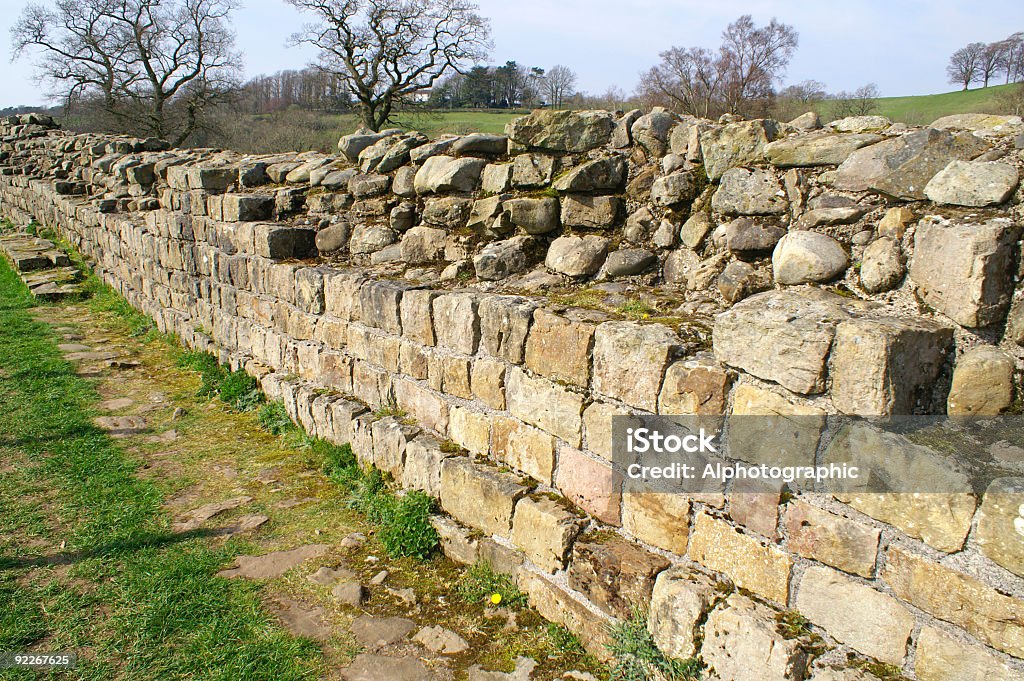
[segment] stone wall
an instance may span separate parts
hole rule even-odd
[[[658,111],[616,116],[607,112],[539,112],[512,122],[506,136],[472,135],[434,140],[399,131],[343,137],[337,158],[311,152],[254,158],[217,150],[168,150],[160,141],[68,134],[34,115],[4,122],[0,152],[0,213],[22,225],[37,219],[87,255],[101,277],[188,345],[245,368],[313,435],[352,445],[359,458],[440,499],[437,523],[447,554],[465,562],[484,559],[513,574],[543,616],[573,628],[600,653],[609,621],[641,607],[660,646],[673,657],[701,656],[711,679],[861,679],[882,668],[924,680],[1020,678],[1024,671],[1024,478],[1000,477],[986,493],[836,497],[777,489],[691,496],[625,494],[611,464],[611,417],[628,414],[995,414],[1019,408],[1024,316],[1020,248],[1021,120],[965,115],[913,130],[876,117],[845,119],[822,131],[813,115],[792,121],[697,121]],[[1005,457],[1023,476],[1021,443],[1005,443]],[[820,431],[810,434],[812,450],[828,445]]]

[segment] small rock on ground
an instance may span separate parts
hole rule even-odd
[[[332,594],[336,600],[342,603],[353,607],[357,607],[362,604],[366,596],[366,591],[362,585],[357,581],[348,581],[337,584],[332,590]]]
[[[514,671],[509,673],[483,670],[479,665],[475,665],[469,669],[468,681],[529,681],[533,669],[537,666],[537,662],[529,658],[519,657],[516,661],[516,665]]]
[[[324,586],[329,586],[341,580],[351,580],[356,578],[356,573],[344,567],[332,568],[324,566],[320,568],[315,572],[308,576],[308,581]]]
[[[340,672],[345,681],[430,681],[434,677],[419,660],[411,657],[393,658],[370,654],[359,654],[351,665]]]
[[[217,572],[218,576],[229,578],[241,577],[247,579],[266,579],[279,577],[289,570],[312,558],[321,556],[327,552],[330,547],[322,544],[303,545],[291,550],[273,552],[262,556],[238,556],[236,560],[237,567]]]
[[[116,411],[130,407],[136,402],[129,398],[118,398],[105,401],[98,406],[105,411]]]
[[[105,430],[113,437],[126,437],[137,434],[145,430],[147,424],[146,419],[140,416],[108,416],[95,418],[96,425]]]
[[[466,651],[469,646],[466,640],[454,632],[439,626],[423,627],[414,637],[414,640],[433,652],[446,655],[455,655]]]
[[[217,502],[209,503],[191,510],[186,513],[183,520],[174,524],[173,529],[178,532],[191,530],[197,528],[204,522],[223,512],[235,509],[251,502],[253,497],[242,496]]]
[[[333,627],[329,622],[326,610],[318,606],[310,606],[288,598],[280,597],[270,602],[269,608],[281,621],[288,630],[297,635],[323,641],[329,640],[333,633]]]
[[[368,649],[375,649],[396,643],[405,639],[417,627],[413,621],[405,618],[393,617],[380,618],[364,615],[353,621],[351,627],[351,631],[359,643]]]

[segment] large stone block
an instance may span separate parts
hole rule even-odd
[[[1024,507],[1024,478],[998,478],[992,481],[985,493],[978,515],[976,540],[982,552],[993,561],[1019,576],[1024,577]]]
[[[832,396],[835,407],[844,413],[865,416],[915,413],[915,408],[930,409],[930,393],[946,361],[953,339],[952,329],[927,320],[883,318],[879,319],[854,319],[840,323],[837,328],[831,356]]]
[[[619,537],[614,536],[599,542],[588,542],[586,537],[579,538],[574,546],[572,562],[569,568],[569,583],[571,587],[581,592],[608,614],[625,619],[635,610],[642,609],[649,603],[657,575],[671,564],[667,560]]]
[[[610,196],[584,196],[568,195],[562,198],[561,207],[561,223],[568,227],[588,229],[605,229],[613,226],[622,212],[622,202],[618,197]]]
[[[981,646],[964,642],[934,627],[924,626],[918,636],[914,670],[919,681],[1010,681],[1021,678],[1018,674],[989,650]]]
[[[788,200],[780,182],[770,170],[760,169],[733,168],[725,173],[721,180],[721,184],[712,199],[712,207],[715,211],[731,215],[780,215],[786,213],[788,206]]]
[[[448,404],[440,397],[426,388],[411,380],[402,378],[394,380],[393,389],[395,398],[399,405],[423,427],[438,433],[446,433],[448,421]]]
[[[924,301],[957,323],[969,327],[983,327],[999,322],[1005,316],[1011,301],[1013,258],[1018,229],[1004,219],[994,219],[981,224],[944,224],[936,220],[924,220],[919,223],[915,235],[915,249],[910,268],[910,275]]]
[[[490,420],[487,414],[462,407],[452,406],[449,412],[449,438],[457,444],[473,454],[486,455],[490,452]]]
[[[494,466],[476,463],[467,457],[452,457],[444,460],[441,467],[441,503],[444,510],[463,523],[491,534],[507,537],[510,533],[515,505],[529,490],[511,474],[501,472]]]
[[[778,167],[837,165],[843,163],[855,150],[882,140],[881,136],[870,133],[850,134],[838,134],[823,133],[814,135],[801,135],[778,140],[767,144],[764,148],[765,157],[768,162]]]
[[[710,578],[691,569],[673,566],[658,575],[652,594],[648,618],[648,628],[660,651],[672,658],[687,659],[697,656],[702,633],[701,628],[708,613],[721,596]]]
[[[392,475],[396,479],[402,479],[407,443],[419,434],[419,429],[414,426],[403,423],[398,417],[386,417],[373,423],[371,427],[373,442],[373,462],[377,468]]]
[[[524,350],[536,303],[524,298],[512,296],[486,296],[480,301],[479,310],[481,333],[481,348],[487,354],[507,361],[514,364],[521,364],[524,359]]]
[[[555,463],[555,442],[553,436],[537,428],[525,424],[515,419],[496,415],[491,420],[493,436],[491,446],[491,452],[495,458],[545,484],[551,484]]]
[[[716,318],[713,334],[714,351],[717,361],[744,370],[759,378],[775,382],[797,393],[812,394],[823,392],[826,385],[827,361],[835,336],[837,324],[851,317],[841,297],[830,294],[812,295],[808,292],[772,291],[747,298]]]
[[[846,572],[870,578],[874,573],[878,550],[880,533],[878,529],[818,508],[799,500],[794,500],[787,505],[783,523],[787,537],[786,548],[790,551],[835,567]]]
[[[869,586],[855,581],[830,568],[814,566],[806,570],[800,582],[796,602],[797,610],[815,624],[825,629],[830,635],[861,653],[892,665],[901,666],[907,650],[907,645],[914,626],[914,618],[910,611],[892,597],[875,590]]]
[[[790,681],[805,678],[808,657],[798,639],[787,639],[779,632],[773,611],[739,594],[734,594],[711,612],[704,629],[701,657],[709,669],[707,676],[708,681]]]
[[[700,149],[708,177],[713,181],[718,180],[730,168],[759,162],[763,159],[764,147],[778,135],[778,125],[774,120],[762,119],[729,124],[721,127],[707,128],[700,131]]]
[[[610,625],[613,621],[574,592],[570,592],[547,576],[528,570],[522,570],[519,575],[519,587],[527,595],[529,603],[546,620],[561,624],[577,634],[588,651],[600,659],[608,660],[609,654],[607,645],[610,641],[608,634]]]
[[[277,260],[308,258],[316,254],[315,237],[317,232],[312,228],[286,227],[275,224],[257,224],[255,228],[254,239],[255,254],[262,257]]]
[[[389,333],[398,335],[402,333],[400,306],[403,293],[412,287],[408,283],[385,280],[368,282],[359,289],[359,299],[360,319],[369,326],[380,329]]]
[[[703,512],[698,515],[690,538],[689,553],[690,558],[710,569],[724,574],[739,587],[747,589],[769,600],[784,604],[788,602],[789,588],[789,579],[793,561],[789,556],[773,546],[764,544],[754,537],[738,532],[736,528],[726,521]]]
[[[506,124],[505,132],[511,141],[526,147],[565,152],[582,152],[602,146],[608,142],[616,124],[611,113],[606,111],[537,110],[526,116],[517,118]]]
[[[825,423],[826,412],[814,406],[793,402],[771,391],[751,385],[740,385],[734,391],[733,417],[728,435],[731,449],[743,460],[749,463],[762,463],[774,465],[812,465]]]
[[[977,579],[895,546],[890,546],[886,552],[886,561],[880,575],[898,597],[934,616],[963,628],[992,647],[1019,658],[1024,657],[1024,623],[1019,615],[1024,609],[1024,600],[1006,595]]]
[[[438,441],[430,436],[421,435],[406,443],[405,456],[405,463],[401,479],[403,487],[420,490],[432,497],[439,498],[441,494],[441,473],[443,461],[451,456],[442,450]]]
[[[679,339],[670,329],[659,324],[642,325],[630,322],[607,322],[598,326],[595,336],[593,359],[593,389],[599,393],[619,400],[631,406],[653,412],[658,409],[658,400],[666,367],[678,347]]]
[[[481,358],[473,361],[470,373],[471,379],[471,389],[473,396],[492,409],[501,410],[505,409],[505,391],[504,386],[506,366],[498,360],[486,358]]]
[[[432,311],[432,302],[439,295],[436,291],[421,289],[405,290],[401,297],[400,312],[400,321],[403,335],[418,344],[428,346],[433,346],[435,342]]]
[[[568,510],[562,503],[546,497],[521,499],[516,506],[511,539],[513,543],[524,551],[527,557],[543,570],[553,573],[564,568],[571,546],[582,526],[581,518]]]
[[[1013,357],[998,348],[990,346],[977,346],[964,352],[956,362],[947,403],[947,413],[952,416],[995,416],[1005,411],[1012,405],[1014,397],[1014,378],[1016,363]]]
[[[425,161],[415,175],[414,184],[416,192],[420,194],[451,192],[472,192],[477,188],[483,168],[486,164],[486,160],[473,158],[454,158],[447,156],[432,156]]]
[[[506,399],[509,411],[515,416],[556,436],[575,446],[579,446],[581,441],[583,397],[543,378],[532,378],[524,371],[515,366],[508,371],[506,379]]]
[[[609,463],[597,460],[576,449],[560,446],[558,453],[558,465],[553,486],[575,504],[602,522],[616,526],[621,525],[622,485],[621,475],[615,471]]]
[[[690,499],[682,494],[663,493],[640,491],[631,491],[627,488],[622,497],[622,525],[624,529],[640,540],[655,547],[683,556],[686,552],[689,536],[689,525],[691,506]]]
[[[438,346],[469,355],[475,354],[480,337],[480,322],[477,312],[477,297],[468,293],[451,293],[441,295],[433,300],[433,310],[434,326]]]
[[[664,414],[687,415],[691,414],[716,416],[724,413],[727,397],[734,374],[708,357],[702,356],[674,362],[667,368],[659,399],[659,413]]]
[[[526,345],[525,363],[530,370],[557,381],[562,381],[584,388],[589,385],[590,357],[595,328],[593,323],[573,318],[541,308],[534,311],[533,324]]]

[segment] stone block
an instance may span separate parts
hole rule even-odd
[[[691,508],[690,498],[681,494],[631,491],[627,489],[622,496],[622,527],[639,540],[661,549],[683,556],[686,552],[689,536],[689,524]]]
[[[274,260],[302,259],[316,255],[315,237],[316,233],[314,229],[295,227],[283,227],[276,224],[257,224],[255,230],[254,239],[255,255]]]
[[[506,367],[501,361],[485,358],[473,360],[471,371],[471,389],[474,397],[493,409],[502,411],[505,407],[505,397],[504,384]]]
[[[877,591],[870,586],[855,581],[828,567],[812,566],[804,573],[797,592],[796,603],[798,611],[839,641],[864,654],[889,664],[902,667],[909,639],[915,624],[913,614],[896,599]]]
[[[890,546],[886,551],[886,560],[880,575],[899,598],[932,615],[962,628],[994,648],[1019,658],[1024,657],[1024,624],[1019,615],[1024,609],[1024,600],[1006,595],[977,579],[895,546]]]
[[[558,453],[558,468],[555,476],[554,487],[575,504],[602,522],[616,526],[621,525],[622,479],[609,463],[597,460],[576,449],[560,446]]]
[[[588,322],[575,320],[541,308],[533,313],[533,324],[527,340],[525,361],[528,368],[536,373],[555,380],[586,388],[589,382],[591,350],[596,325]]]
[[[964,352],[956,362],[947,403],[947,413],[951,416],[995,416],[1005,411],[1012,405],[1014,397],[1014,378],[1016,363],[1012,356],[996,347],[988,346],[977,346]]]
[[[978,514],[976,540],[982,552],[996,563],[1019,576],[1024,577],[1024,507],[1024,478],[998,478],[992,481],[986,491]]]
[[[374,465],[379,469],[390,474],[396,479],[402,479],[407,443],[419,434],[419,428],[404,423],[398,418],[390,416],[374,422],[371,427],[373,439],[373,457]]]
[[[467,293],[450,293],[441,295],[433,300],[433,310],[434,326],[438,346],[469,355],[475,354],[480,337],[480,321],[477,311],[477,300],[474,295]]]
[[[481,347],[485,353],[515,364],[523,363],[527,336],[537,304],[527,299],[511,296],[487,296],[482,299],[479,306]]]
[[[924,626],[918,636],[914,670],[917,678],[921,681],[1010,681],[1020,678],[1019,674],[1013,670],[988,649],[978,645],[964,642],[934,627]]]
[[[487,415],[481,412],[477,412],[463,407],[453,406],[449,412],[449,421],[448,428],[449,438],[461,447],[473,454],[487,455],[490,450],[490,421]]]
[[[880,319],[856,319],[843,322],[837,326],[831,358],[832,396],[835,407],[844,413],[863,416],[919,413],[917,407],[931,408],[929,395],[944,365],[953,340],[952,329],[927,320],[884,318]]]
[[[400,312],[402,332],[405,337],[421,345],[431,346],[435,345],[435,338],[433,325],[432,308],[433,300],[439,295],[436,291],[420,289],[405,290],[401,297]]]
[[[239,221],[248,222],[270,220],[273,215],[275,200],[273,196],[256,194],[228,194],[223,197],[222,209],[224,221],[235,222]]]
[[[707,415],[718,416],[724,413],[729,390],[734,374],[708,357],[697,357],[674,362],[668,366],[659,398],[658,412],[662,414],[681,415]]]
[[[658,574],[652,594],[648,618],[648,628],[658,648],[670,658],[685,659],[696,657],[702,635],[702,626],[713,605],[721,598],[713,581],[705,575],[684,567],[672,567]]]
[[[748,529],[770,539],[775,538],[778,521],[781,486],[778,482],[755,480],[743,480],[735,482],[730,493],[729,515],[736,522]]]
[[[613,456],[613,417],[618,416],[627,416],[629,412],[612,404],[603,402],[593,402],[584,410],[583,419],[586,437],[586,449],[607,460],[611,460]],[[636,421],[639,425],[639,417]]]
[[[704,628],[704,636],[701,648],[701,658],[709,669],[707,681],[790,681],[806,677],[807,657],[798,639],[787,639],[779,632],[773,611],[739,594],[733,594],[721,605],[712,611]]]
[[[407,283],[385,280],[367,282],[359,290],[359,319],[367,325],[384,331],[388,333],[398,335],[402,333],[400,306],[403,293],[411,287]]]
[[[441,547],[444,554],[457,562],[470,565],[475,564],[479,558],[479,542],[476,531],[462,525],[455,520],[446,516],[434,516],[430,518],[432,525],[438,533]]]
[[[535,498],[529,497],[520,500],[516,506],[511,539],[513,543],[524,551],[527,557],[541,569],[553,573],[564,568],[571,546],[582,526],[581,518],[570,511],[561,503],[550,498],[542,496]]]
[[[809,405],[793,402],[772,391],[750,385],[740,385],[734,390],[733,409],[729,435],[730,447],[741,459],[750,463],[763,463],[775,465],[810,465],[814,460],[824,426],[826,413],[822,409]]]
[[[581,439],[583,398],[545,379],[529,377],[527,373],[517,367],[512,367],[508,372],[506,378],[506,399],[510,413],[524,421],[558,437],[575,446],[579,446]]]
[[[432,497],[439,498],[441,494],[441,472],[443,461],[452,455],[442,451],[439,442],[434,438],[423,434],[407,442],[405,452],[405,463],[401,479],[403,487],[420,490]]]
[[[767,545],[752,536],[743,534],[726,521],[703,512],[698,515],[690,538],[689,553],[690,558],[710,569],[725,574],[736,586],[744,588],[769,600],[783,604],[787,603],[789,592],[789,579],[793,561],[788,555],[771,545]]]
[[[630,322],[607,322],[598,326],[595,335],[593,358],[593,387],[595,391],[640,409],[656,411],[665,370],[679,343],[678,337],[668,328],[659,324],[642,325]]]
[[[612,536],[597,542],[590,542],[586,536],[578,539],[573,549],[573,555],[569,570],[569,585],[586,596],[601,609],[610,615],[626,619],[637,609],[642,609],[649,603],[657,575],[669,565],[669,561],[617,536]]]
[[[530,489],[520,484],[516,477],[508,473],[503,473],[493,466],[475,463],[469,457],[452,457],[444,460],[441,467],[441,504],[445,511],[464,524],[491,534],[507,537],[510,533],[515,505]]]
[[[555,449],[554,438],[549,434],[537,428],[524,424],[516,419],[496,415],[490,421],[493,433],[491,452],[495,458],[545,484],[551,484],[555,461]]]
[[[783,522],[787,538],[786,549],[807,558],[813,559],[847,572],[869,578],[873,576],[877,557],[880,534],[878,529],[818,508],[799,500],[794,500],[787,505]]]
[[[448,416],[448,405],[442,398],[419,384],[408,379],[395,379],[393,387],[395,398],[401,407],[423,427],[438,433],[443,433],[447,432]]]
[[[519,576],[519,587],[527,595],[529,603],[546,620],[560,624],[577,634],[587,651],[604,661],[610,657],[606,646],[610,642],[608,631],[612,620],[591,605],[578,595],[567,590],[544,575],[523,569]]]

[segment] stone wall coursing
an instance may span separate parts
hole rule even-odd
[[[0,151],[0,212],[17,223],[39,220],[86,255],[102,278],[184,343],[247,369],[311,434],[352,445],[359,458],[438,498],[445,514],[435,520],[447,554],[467,562],[483,559],[514,575],[540,613],[579,632],[600,653],[607,621],[643,607],[659,646],[676,656],[699,655],[720,679],[863,679],[846,654],[887,663],[918,679],[1019,678],[1024,671],[1024,537],[1018,532],[1021,479],[1003,478],[980,500],[968,495],[830,497],[770,490],[693,496],[624,494],[610,463],[611,416],[634,413],[805,415],[997,412],[1008,407],[1019,387],[1020,256],[1019,152],[1008,134],[1020,121],[966,118],[948,124],[975,132],[899,128],[875,117],[841,121],[829,132],[805,132],[771,121],[711,123],[655,113],[541,112],[509,124],[509,137],[477,135],[431,141],[413,133],[342,137],[342,159],[309,153],[256,159],[213,150],[166,150],[158,141],[65,134],[36,116],[6,121]],[[612,310],[572,308],[564,287],[570,278],[679,303],[662,324],[630,321]],[[779,626],[781,612],[799,610],[828,651],[812,661],[806,631]],[[818,449],[821,433],[797,433],[803,446]],[[872,450],[881,458],[892,454],[881,441]]]

